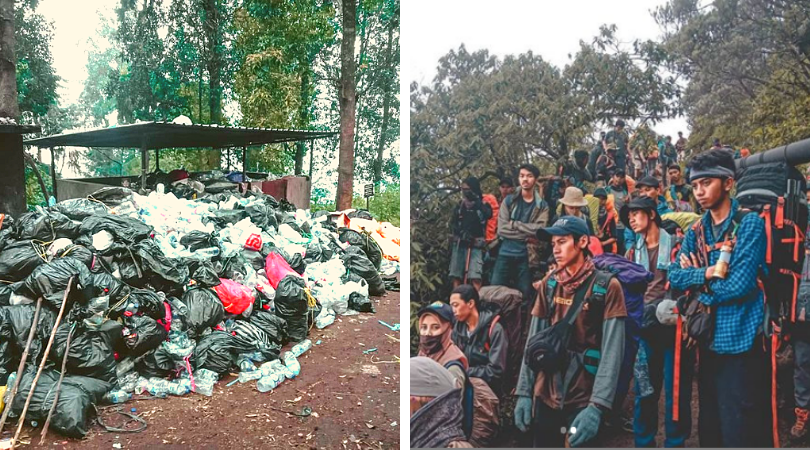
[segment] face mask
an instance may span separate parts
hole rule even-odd
[[[419,347],[425,354],[429,355],[437,353],[442,350],[442,335],[435,336],[431,336],[425,335],[420,337]]]

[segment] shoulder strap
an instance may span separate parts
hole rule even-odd
[[[486,350],[488,353],[491,347],[490,342],[491,342],[491,338],[495,325],[499,322],[500,316],[501,315],[496,315],[490,324],[488,332],[487,339],[484,345],[485,352]]]
[[[471,435],[473,423],[474,397],[474,390],[466,371],[463,366],[458,360],[453,360],[444,365],[445,369],[455,366],[459,367],[465,375],[464,386],[462,392],[462,404],[463,418],[462,427],[468,439]]]
[[[610,281],[614,277],[613,273],[597,269],[595,272],[595,279],[594,279],[589,300],[604,302]]]
[[[566,313],[566,314],[562,321],[569,323],[567,324],[572,325],[576,319],[583,305],[595,297],[593,291],[589,297],[587,288],[576,293],[571,306]],[[593,285],[593,289],[591,291],[596,288],[596,281],[599,277],[599,270],[595,270],[594,273],[581,285],[584,286]]]

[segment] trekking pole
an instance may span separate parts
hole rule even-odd
[[[40,440],[39,445],[43,445],[49,426],[52,417],[57,405],[60,396],[63,380],[66,370],[66,365],[68,358],[72,336],[75,329],[75,322],[69,330],[66,342],[65,352],[63,356],[61,370],[57,385],[53,403],[50,409],[43,427]]]
[[[465,266],[464,277],[464,284],[467,284],[468,274],[471,256],[471,252],[472,248],[468,246],[467,253]]]
[[[23,424],[38,381],[47,361],[47,357],[52,346],[55,336],[63,315],[67,301],[75,276],[71,276],[68,282],[60,309],[56,319],[41,361],[34,379],[33,380],[28,395],[18,422],[17,429],[13,438],[11,450],[16,448]]]
[[[0,418],[0,431],[1,433],[11,409],[11,403],[18,390],[22,375],[22,371],[26,363],[32,341],[36,331],[42,303],[42,297],[38,297],[32,325],[28,337],[16,374],[13,386],[10,392],[10,401],[6,405],[1,417]]]

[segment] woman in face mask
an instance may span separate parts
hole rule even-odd
[[[438,301],[425,306],[417,312],[419,323],[419,356],[424,356],[432,359],[450,371],[457,383],[457,387],[463,387],[468,363],[466,356],[451,340],[454,317],[451,305]]]

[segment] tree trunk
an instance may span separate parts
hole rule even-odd
[[[338,180],[336,203],[336,210],[347,209],[351,207],[353,191],[354,153],[354,141],[356,105],[356,86],[355,81],[356,69],[354,55],[356,28],[356,0],[342,0],[342,15],[343,37],[341,44],[340,112],[340,134]]]
[[[303,129],[307,129],[310,125],[309,108],[312,102],[310,93],[311,89],[310,85],[312,61],[310,60],[306,66],[302,68],[301,76],[300,95],[300,99],[299,116],[297,126]],[[303,162],[306,151],[306,144],[303,140],[296,143],[295,158],[295,173],[298,177],[303,174]]]
[[[14,25],[14,0],[0,0],[0,117],[6,117],[18,120],[19,114],[18,95],[16,81],[16,62],[15,49],[16,43]]]
[[[378,184],[382,178],[382,171],[383,155],[385,147],[387,129],[390,116],[389,109],[391,97],[391,86],[392,78],[389,73],[384,79],[383,83],[383,116],[380,131],[376,159],[374,165],[374,185]],[[391,59],[393,35],[393,31],[396,24],[396,20],[392,19],[392,23],[389,27],[388,32],[386,50],[386,68],[391,70]]]
[[[208,43],[208,57],[206,63],[209,76],[209,97],[210,123],[218,125],[221,121],[221,80],[222,58],[222,45],[221,20],[219,6],[217,0],[205,0],[204,6],[205,10],[205,22],[204,27],[205,33]]]

